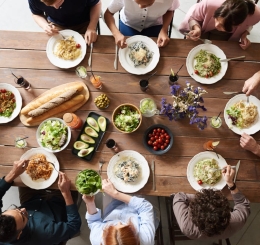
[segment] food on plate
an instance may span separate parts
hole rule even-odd
[[[104,132],[106,129],[106,121],[105,117],[101,116],[98,118],[98,122],[99,128],[102,129],[100,130]]]
[[[90,145],[81,141],[76,141],[73,146],[75,149],[79,150],[83,149],[87,149],[89,146]]]
[[[238,102],[237,102],[226,111],[228,115],[232,122],[232,126],[233,125],[239,128],[247,128],[251,126],[255,121],[257,116],[258,116],[257,106],[252,103],[253,102],[247,103],[246,101],[242,101],[242,100]]]
[[[121,159],[116,163],[114,168],[116,177],[117,177],[124,181],[125,182],[133,182],[139,177],[140,173],[140,167],[138,163],[135,158],[131,157],[126,157],[123,159]]]
[[[80,137],[81,140],[85,142],[90,144],[94,144],[95,142],[95,140],[89,136],[85,134],[82,134]]]
[[[84,157],[90,154],[94,149],[94,147],[90,147],[86,149],[82,149],[78,152],[78,156],[80,157]]]
[[[195,74],[199,75],[199,76],[207,78],[212,77],[219,73],[221,69],[221,67],[220,58],[219,58],[215,55],[206,51],[207,50],[200,50],[200,52],[194,57],[195,61],[195,65],[194,70]]]
[[[37,180],[42,178],[46,180],[50,178],[51,175],[53,170],[53,166],[47,160],[45,155],[43,154],[36,154],[29,159],[29,161],[28,165],[26,169],[26,173],[33,179],[31,180]]]
[[[102,189],[101,178],[96,171],[89,169],[88,169],[81,171],[77,176],[75,185],[79,193],[89,195],[94,195],[97,191]]]
[[[52,120],[50,119],[43,123],[43,124],[40,129],[40,136],[39,140],[42,146],[47,148],[51,150],[58,150],[67,142],[68,134],[68,127],[61,122],[57,120]]]
[[[163,150],[168,147],[169,144],[171,139],[170,135],[169,135],[165,129],[159,127],[150,131],[148,135],[148,139],[147,143],[149,147],[156,151],[159,150]]]
[[[98,108],[103,109],[104,109],[108,107],[110,103],[110,101],[107,96],[106,94],[102,94],[98,96],[94,99],[95,106],[96,105]]]
[[[92,117],[88,117],[87,120],[88,125],[98,132],[99,132],[99,127],[97,121]]]
[[[54,52],[53,52],[56,56],[65,60],[73,60],[77,58],[81,55],[81,48],[80,44],[75,41],[73,36],[70,36],[70,37],[58,41],[58,43],[55,47]]]
[[[203,184],[215,185],[221,178],[222,174],[221,172],[218,164],[216,160],[214,159],[204,159],[195,164],[194,171],[194,176],[200,185]],[[216,170],[214,169],[219,169],[219,170],[214,171]]]
[[[41,115],[46,112],[53,108],[58,106],[65,102],[66,101],[68,101],[73,95],[77,93],[77,90],[75,89],[71,89],[67,91],[49,101],[39,107],[38,108],[33,110],[28,113],[29,116],[34,117]]]
[[[145,65],[145,66],[149,63],[153,56],[153,52],[150,51],[145,44],[141,41],[140,41],[129,45],[128,47],[130,50],[129,54],[129,58],[134,62],[134,66],[136,67],[141,65]]]
[[[117,128],[123,131],[127,132],[131,132],[136,129],[139,125],[140,121],[140,116],[139,112],[132,107],[125,105],[120,108],[119,113],[116,114],[114,118],[114,123]]]
[[[10,117],[11,116],[13,112],[16,107],[16,102],[14,94],[12,92],[5,89],[0,89],[0,116],[6,117]]]
[[[87,127],[86,126],[84,130],[86,134],[92,137],[98,137],[98,133],[92,128],[88,126]]]

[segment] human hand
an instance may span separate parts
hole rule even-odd
[[[117,191],[114,186],[112,182],[108,179],[103,179],[102,182],[102,187],[103,191],[112,197],[114,197],[117,193]]]
[[[58,186],[62,194],[65,194],[70,193],[71,180],[69,179],[65,173],[61,172],[59,172],[59,175]]]
[[[115,36],[115,41],[116,45],[122,49],[127,47],[126,38],[123,34],[120,33]]]
[[[28,165],[29,161],[30,160],[18,160],[20,161],[15,161],[13,164],[12,170],[6,175],[5,180],[6,182],[10,183],[12,182],[25,171]]]
[[[49,36],[52,36],[58,33],[61,29],[54,25],[50,23],[49,23],[45,25],[43,29]]]
[[[246,30],[241,36],[240,40],[241,39],[240,45],[239,43],[240,47],[244,50],[247,49],[250,45],[251,43],[249,39],[248,40],[247,35],[249,34]]]
[[[96,30],[92,29],[90,29],[88,28],[85,34],[85,40],[88,45],[89,45],[94,42],[96,42],[97,38],[97,34]]]
[[[195,26],[193,31],[192,29],[188,34],[187,36],[186,34],[186,38],[189,39],[196,41],[200,38],[201,34],[201,29],[199,27]]]
[[[240,146],[244,149],[248,150],[257,155],[259,148],[259,146],[256,141],[253,137],[245,133],[242,133],[240,140]]]
[[[230,167],[232,166],[228,165],[224,168],[223,167],[222,174],[228,186],[233,186],[234,182],[235,170]]]
[[[165,47],[168,43],[170,40],[170,39],[167,33],[162,29],[159,34],[158,37],[157,42],[157,46],[160,47]]]
[[[95,199],[95,196],[88,196],[84,194],[83,194],[82,198],[84,202],[88,205],[94,203]]]
[[[260,83],[260,72],[258,72],[253,75],[253,76],[246,80],[242,89],[242,90],[248,97],[251,93],[252,95],[252,92],[256,90]]]

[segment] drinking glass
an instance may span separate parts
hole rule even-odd
[[[25,139],[24,140],[24,136],[17,136],[15,139],[15,147],[20,148],[25,148],[27,145],[27,143]]]
[[[119,150],[116,143],[113,139],[108,139],[106,142],[106,146],[111,149],[114,150],[114,151],[116,154]]]
[[[139,83],[141,90],[145,92],[147,90],[149,85],[149,81],[144,79],[142,79],[142,81],[141,79]]]
[[[221,127],[222,123],[222,121],[220,117],[214,116],[213,116],[210,121],[210,126],[214,128],[218,128]]]
[[[80,78],[84,79],[88,76],[87,73],[87,69],[83,66],[78,66],[76,69],[76,73]]]
[[[21,76],[18,76],[14,78],[14,82],[20,86],[26,89],[27,90],[29,89],[31,85],[30,84],[26,79]]]
[[[159,114],[159,110],[157,110],[157,108],[156,104],[154,100],[150,98],[145,98],[140,101],[140,110],[143,116],[146,117],[151,117],[156,114]]]

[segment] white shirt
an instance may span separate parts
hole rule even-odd
[[[178,8],[180,4],[178,0],[157,0],[149,7],[141,9],[137,3],[133,0],[112,0],[109,6],[108,5],[108,10],[113,14],[120,11],[120,19],[124,24],[133,28],[140,32],[141,31],[149,27],[163,24],[163,20],[162,16],[168,11],[173,11]]]

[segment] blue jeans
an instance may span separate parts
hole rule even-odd
[[[162,25],[151,26],[151,27],[144,29],[140,32],[134,29],[129,26],[125,25],[120,19],[119,22],[119,29],[121,33],[125,36],[143,35],[149,37],[158,37],[158,36],[160,32],[161,31]]]

